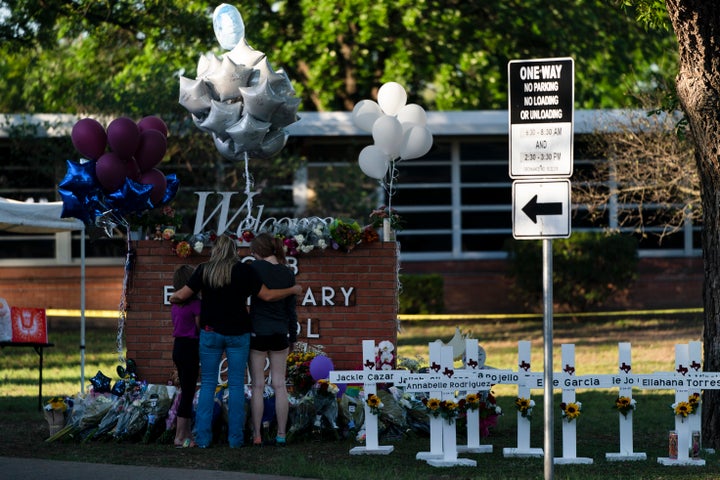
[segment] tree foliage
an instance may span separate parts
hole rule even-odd
[[[507,63],[510,59],[572,56],[576,62],[576,102],[579,109],[630,106],[628,93],[644,87],[652,67],[673,72],[675,47],[670,32],[646,31],[621,9],[600,0],[491,0],[482,2],[418,0],[301,0],[272,2],[256,1],[238,5],[246,24],[246,37],[251,46],[266,53],[273,66],[287,70],[302,100],[301,110],[315,111],[350,110],[360,99],[373,98],[378,86],[390,80],[404,84],[411,100],[430,110],[505,109],[507,100]],[[215,3],[203,1],[57,0],[8,0],[0,3],[10,13],[0,17],[0,88],[9,93],[0,100],[0,112],[100,112],[135,115],[153,114],[183,114],[177,103],[179,74],[194,72],[198,57],[209,50],[221,54],[210,22]]]

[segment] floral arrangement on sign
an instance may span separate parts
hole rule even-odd
[[[620,396],[615,400],[613,408],[623,415],[625,417],[627,417],[627,414],[632,411],[636,408],[636,400],[626,396]]]
[[[582,406],[581,402],[562,402],[560,405],[562,417],[569,422],[579,417],[581,413]]]
[[[140,215],[136,215],[130,218],[130,222],[131,228],[141,228],[154,240],[171,240],[174,235],[176,230],[179,229],[182,223],[182,218],[170,205],[166,205],[161,208],[151,210]]]
[[[459,415],[460,411],[458,403],[450,400],[440,400],[436,398],[423,398],[422,402],[425,406],[428,414],[436,418],[441,417],[445,419],[448,423],[452,423]]]
[[[515,406],[517,410],[521,415],[521,417],[531,420],[532,416],[532,412],[535,405],[535,402],[531,399],[523,397],[518,397],[515,401]]]
[[[376,229],[383,228],[383,224],[385,219],[389,220],[390,227],[392,230],[399,231],[403,229],[403,223],[400,216],[395,209],[387,207],[386,205],[383,205],[372,211],[370,215],[371,225]]]
[[[263,223],[257,232],[245,230],[239,235],[229,234],[232,238],[248,244],[259,232],[266,232],[282,239],[286,254],[292,256],[330,249],[349,252],[360,245],[373,243],[379,241],[378,225],[382,226],[382,220],[390,215],[391,225],[400,225],[400,216],[393,210],[387,215],[384,206],[370,213],[370,224],[362,226],[355,220],[312,217]],[[178,218],[173,225],[155,223],[156,230],[153,238],[157,240],[168,240],[173,242],[173,250],[176,255],[182,258],[192,255],[193,251],[201,253],[204,247],[213,243],[217,237],[217,233],[211,232],[194,235],[175,233],[181,221],[168,206],[167,214],[151,217],[159,221],[169,221],[173,218]],[[148,225],[156,220],[145,220]]]

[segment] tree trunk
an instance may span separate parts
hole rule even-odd
[[[704,0],[666,0],[667,10],[678,40],[679,58],[679,71],[676,81],[677,94],[696,145],[695,154],[701,185],[703,216],[702,242],[704,266],[704,285],[703,290],[704,324],[703,338],[705,371],[720,371],[720,156],[720,19],[720,2]],[[720,448],[720,390],[705,390],[703,394],[703,445],[716,449]]]

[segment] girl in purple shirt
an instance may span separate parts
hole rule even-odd
[[[174,303],[171,308],[174,342],[172,357],[177,369],[180,385],[180,398],[177,411],[177,423],[174,443],[176,447],[188,447],[193,444],[192,435],[192,425],[193,401],[199,373],[199,338],[200,300],[197,295],[193,295],[183,303]],[[177,290],[185,286],[195,269],[189,265],[181,265],[175,271],[173,277],[173,288]]]

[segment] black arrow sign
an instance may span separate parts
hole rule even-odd
[[[537,221],[537,216],[544,215],[562,215],[562,202],[538,203],[538,196],[536,195],[521,209],[536,225]]]

